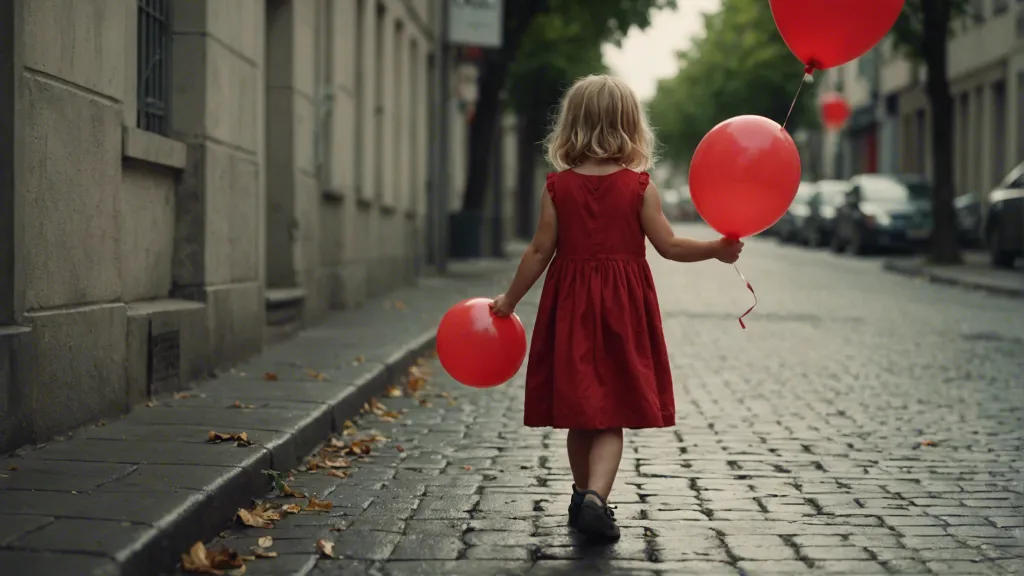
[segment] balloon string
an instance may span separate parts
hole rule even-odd
[[[810,64],[806,66],[805,65],[804,74],[795,94],[788,111],[785,119],[782,124],[782,128],[785,128],[792,114],[799,97],[801,90],[805,83],[813,83],[813,74],[814,66]]]
[[[735,262],[733,267],[752,295],[754,300],[753,305],[744,312],[738,319],[740,325],[743,330],[747,328],[743,318],[752,312],[756,306],[758,302],[756,294],[752,286],[739,269]]]

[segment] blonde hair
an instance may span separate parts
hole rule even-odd
[[[559,171],[571,168],[590,158],[613,161],[633,170],[646,171],[653,168],[655,139],[644,110],[633,90],[621,80],[607,75],[590,75],[576,81],[563,98],[554,127],[546,142],[548,160]]]

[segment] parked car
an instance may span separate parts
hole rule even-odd
[[[932,188],[923,177],[874,174],[862,174],[851,178],[851,187],[845,195],[845,202],[837,214],[836,231],[831,244],[833,251],[840,252],[847,250],[856,255],[878,250],[905,250],[919,247],[929,240],[932,228],[931,205]]]
[[[831,242],[835,232],[836,215],[845,202],[845,195],[851,186],[850,181],[829,179],[816,182],[817,191],[809,203],[810,212],[805,221],[803,235],[808,245],[812,247],[819,247],[827,245]]]
[[[960,245],[966,248],[977,248],[983,246],[982,215],[982,205],[978,198],[975,194],[969,193],[955,197],[954,203],[957,225],[957,238]]]
[[[804,222],[810,213],[808,203],[818,190],[814,182],[802,181],[799,186],[795,197],[786,213],[773,227],[781,241],[787,243],[801,243],[805,240],[803,234],[804,228]]]
[[[986,244],[994,266],[1008,268],[1013,267],[1015,260],[1024,255],[1024,161],[1011,171],[988,197],[988,205],[984,227]]]

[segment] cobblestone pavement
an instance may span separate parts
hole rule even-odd
[[[1024,325],[1019,301],[918,282],[881,272],[879,263],[751,241],[740,265],[762,300],[742,332],[734,316],[749,305],[749,296],[731,268],[717,263],[678,266],[652,257],[676,379],[679,426],[671,430],[630,432],[613,500],[624,538],[611,547],[582,546],[565,526],[571,477],[564,451],[564,432],[522,428],[522,378],[490,391],[467,390],[436,373],[419,401],[409,397],[382,399],[388,410],[408,410],[393,422],[370,413],[355,423],[362,433],[374,429],[387,437],[365,461],[354,460],[347,479],[299,471],[290,485],[332,503],[331,511],[287,515],[269,530],[230,526],[217,541],[243,553],[262,536],[273,536],[278,558],[248,562],[247,574],[702,574],[1024,574],[1024,374]],[[317,558],[316,540],[329,540],[338,559]],[[538,291],[518,311],[525,321],[533,319]],[[707,230],[686,230],[707,237]]]

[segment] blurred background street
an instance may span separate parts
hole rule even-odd
[[[787,48],[762,0],[13,0],[0,3],[0,454],[0,573],[72,576],[247,570],[248,574],[370,573],[487,574],[490,570],[623,573],[1022,573],[1024,382],[1024,0],[908,0],[892,32],[863,57],[801,83],[803,66]],[[691,202],[687,173],[694,149],[711,127],[738,114],[759,114],[781,122],[801,87],[788,128],[801,153],[803,181],[786,215],[749,243],[739,264],[762,300],[741,332],[735,318],[752,302],[732,268],[711,263],[679,267],[651,255],[674,363],[680,414],[678,430],[632,435],[619,503],[626,539],[610,551],[577,548],[561,527],[566,476],[557,434],[520,428],[521,380],[472,395],[447,379],[431,358],[437,321],[458,300],[503,291],[536,222],[547,167],[541,144],[562,93],[578,76],[607,72],[625,78],[647,106],[661,144],[653,175],[679,233],[714,239]],[[253,529],[280,542],[278,559],[251,560]],[[271,476],[317,497],[291,501]],[[537,288],[519,312],[532,322]]]

